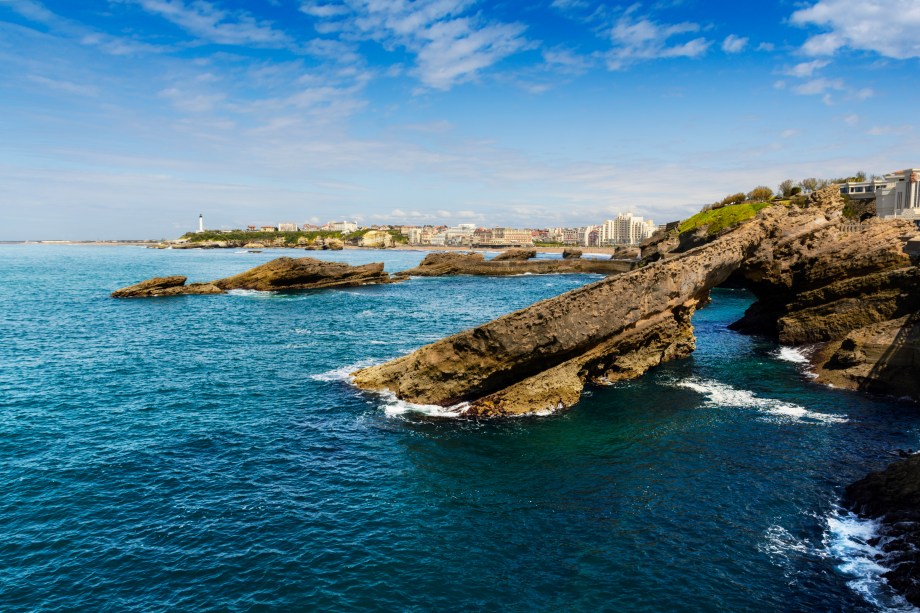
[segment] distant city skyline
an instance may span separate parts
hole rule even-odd
[[[687,216],[724,195],[792,179],[886,172],[916,165],[920,146],[916,102],[920,97],[920,11],[915,0],[814,0],[749,4],[695,0],[609,3],[555,0],[524,4],[446,0],[371,2],[367,0],[279,0],[251,5],[229,0],[0,0],[0,109],[4,137],[0,142],[0,240],[170,238],[195,229],[199,213],[214,227],[351,219],[363,224],[482,224],[511,227],[576,227],[593,225],[627,211],[662,223]]]

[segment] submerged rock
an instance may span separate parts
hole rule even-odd
[[[569,248],[563,250],[562,255],[562,259],[580,259],[583,254],[583,250],[573,249],[567,249]]]
[[[296,258],[282,257],[263,264],[238,275],[205,283],[196,283],[185,285],[186,277],[182,276],[155,278],[113,292],[111,297],[146,297],[194,294],[220,294],[233,289],[245,289],[263,291],[283,291],[317,289],[384,283],[392,282],[381,262],[357,266],[308,258]]]

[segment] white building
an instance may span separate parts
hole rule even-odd
[[[354,232],[358,229],[358,225],[356,222],[346,221],[331,221],[323,226],[323,230],[340,232],[344,234],[348,234]]]
[[[632,245],[640,243],[647,238],[657,229],[652,220],[645,220],[641,217],[636,217],[629,212],[618,215],[615,220],[607,220],[601,225],[599,235],[599,245],[606,246],[628,244]]]
[[[476,224],[459,224],[456,226],[447,228],[444,232],[444,244],[454,246],[467,246],[471,245],[474,232],[476,229]]]
[[[277,227],[279,232],[294,232],[298,231],[298,225],[295,223],[279,223]]]
[[[920,220],[920,168],[911,168],[886,174],[883,178],[860,182],[848,182],[840,186],[841,193],[857,200],[867,200],[875,197],[876,203],[877,215],[882,218],[893,218],[898,217],[916,220]]]

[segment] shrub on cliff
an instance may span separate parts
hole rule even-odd
[[[713,235],[753,217],[762,209],[771,205],[765,202],[746,202],[746,203],[730,205],[717,209],[703,211],[682,222],[679,227],[679,232],[684,233],[705,226],[709,235]]]

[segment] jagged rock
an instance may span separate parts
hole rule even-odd
[[[571,259],[485,260],[481,253],[454,252],[429,253],[417,267],[394,273],[397,277],[423,276],[479,275],[484,276],[518,275],[527,273],[536,274],[589,273],[610,275],[626,272],[632,268],[632,262],[612,262],[608,260],[586,259]]]
[[[281,257],[237,275],[205,283],[195,283],[185,286],[186,277],[178,276],[152,279],[113,292],[112,297],[140,297],[191,294],[218,294],[230,289],[246,289],[262,291],[282,291],[316,289],[385,283],[391,282],[382,262],[357,266],[308,258],[295,258]]]
[[[616,247],[611,255],[610,259],[617,260],[633,260],[638,259],[641,253],[641,249],[639,246],[621,245]]]
[[[537,252],[533,249],[509,249],[492,258],[492,261],[509,261],[528,260],[536,257]]]
[[[323,249],[334,250],[344,250],[344,243],[342,240],[334,238],[327,238],[324,245]]]
[[[844,230],[840,192],[832,186],[810,196],[805,207],[772,206],[761,211],[755,219],[736,226],[706,244],[548,300],[422,348],[413,354],[355,373],[355,384],[365,389],[388,390],[407,401],[448,406],[466,401],[470,414],[497,415],[561,408],[576,403],[584,383],[636,376],[657,363],[689,354],[693,346],[688,314],[707,299],[709,290],[731,278],[752,289],[760,299],[738,326],[749,331],[766,332],[791,343],[839,340],[854,330],[917,309],[917,274],[904,251],[904,244],[919,233],[912,224],[898,221],[871,221],[857,234]]]
[[[920,314],[915,312],[910,315],[861,327],[850,332],[841,340],[830,342],[818,348],[812,357],[818,381],[838,387],[907,398],[920,402],[920,322]]]
[[[879,561],[891,570],[882,575],[890,586],[902,594],[913,606],[920,606],[920,511],[920,455],[911,455],[905,459],[894,462],[885,469],[871,474],[847,487],[845,493],[845,504],[851,509],[867,517],[881,520],[877,545],[885,553],[885,559]]]
[[[365,389],[388,390],[407,401],[448,406],[463,402],[470,402],[469,412],[482,415],[498,415],[557,409],[575,404],[585,382],[639,375],[653,365],[688,354],[693,347],[688,314],[707,298],[709,290],[732,274],[770,232],[767,223],[743,226],[736,233],[705,248],[594,283],[421,348],[414,353],[354,374],[354,384]],[[805,224],[820,214],[800,212]]]
[[[238,275],[214,281],[213,284],[225,290],[234,289],[246,289],[264,291],[315,289],[389,282],[389,275],[383,271],[384,266],[381,262],[357,266],[309,258],[297,258],[281,257],[266,263]]]
[[[562,255],[562,259],[580,259],[583,254],[582,250],[574,249],[567,249],[569,248],[563,250]]]
[[[248,249],[263,249],[266,247],[263,243],[259,242],[249,242],[245,244],[244,243],[243,248]]]
[[[210,283],[196,283],[185,285],[186,276],[174,276],[153,278],[134,285],[119,289],[112,293],[112,297],[120,298],[143,297],[156,297],[192,294],[223,294],[223,290]]]

